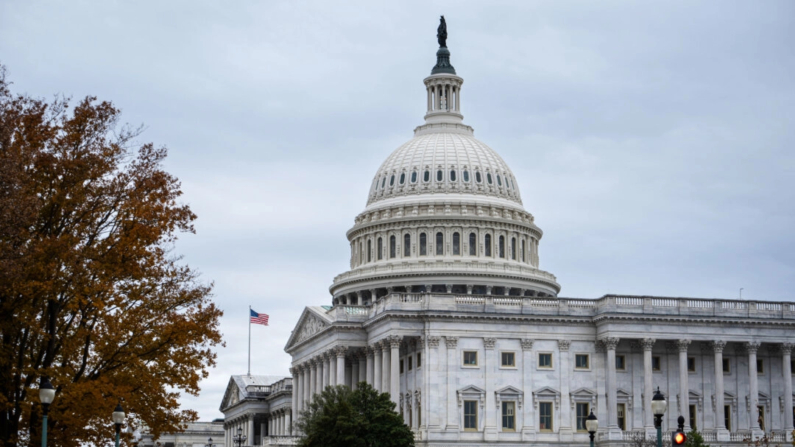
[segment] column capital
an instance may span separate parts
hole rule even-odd
[[[745,342],[744,345],[748,354],[756,354],[758,350],[761,345],[761,343],[756,341],[751,341],[749,342]]]
[[[639,340],[641,347],[644,351],[651,351],[656,341],[656,339],[652,338],[644,338]]]
[[[686,353],[690,344],[691,344],[691,340],[687,339],[680,339],[675,342],[677,346],[679,352],[684,352]]]
[[[534,340],[532,339],[521,339],[520,342],[521,342],[522,350],[524,351],[528,351],[532,350]]]
[[[385,339],[391,348],[400,348],[402,341],[402,336],[393,335],[389,336]]]
[[[726,341],[724,340],[716,340],[711,342],[711,346],[713,350],[714,353],[722,353],[726,345]]]
[[[448,336],[445,337],[446,346],[448,349],[452,349],[457,347],[458,337]]]
[[[343,346],[338,346],[333,349],[334,353],[338,359],[340,358],[344,358],[346,354],[347,350],[347,347]]]
[[[489,350],[494,349],[496,342],[496,338],[483,338],[484,346],[485,349]]]
[[[428,336],[427,339],[429,348],[438,348],[441,338],[437,336]]]
[[[370,358],[374,357],[374,349],[373,347],[368,345],[365,349],[365,357]]]
[[[786,343],[781,343],[780,347],[779,347],[781,354],[788,355],[786,354],[791,354],[792,351],[795,347],[795,343],[791,343],[785,342]]]
[[[607,337],[602,339],[602,342],[607,350],[615,350],[620,340],[620,338],[616,337]]]
[[[558,345],[559,351],[565,352],[570,350],[569,349],[571,344],[571,340],[558,340]]]

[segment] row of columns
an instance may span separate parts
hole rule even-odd
[[[445,292],[439,292],[451,294],[455,288],[459,287],[466,290],[466,294],[472,295],[476,288],[482,288],[485,295],[500,296],[537,297],[541,298],[548,297],[552,295],[542,292],[525,288],[505,287],[488,285],[466,284],[451,284],[439,284],[438,287],[444,287]],[[371,289],[345,293],[337,296],[333,300],[333,305],[359,305],[372,304],[379,296],[378,289]],[[434,284],[423,284],[425,285],[407,286],[401,287],[407,291],[397,293],[430,293]],[[381,290],[386,290],[380,296],[395,293],[395,287],[389,287]],[[415,288],[423,291],[419,292],[412,292]]]
[[[237,436],[238,429],[242,429],[242,433],[247,437],[246,445],[254,445],[255,434],[254,415],[245,415],[225,423],[225,440],[224,445],[229,446],[235,445],[233,440],[235,436]]]
[[[617,416],[616,348],[620,339],[616,337],[606,337],[601,340],[607,352],[607,370],[608,432],[609,439],[620,438]],[[711,343],[714,354],[714,380],[716,404],[715,409],[715,419],[719,440],[728,440],[728,431],[723,417],[724,399],[723,372],[723,351],[726,345],[725,340],[716,340]],[[750,407],[750,426],[754,436],[761,436],[758,409],[758,395],[757,353],[761,342],[752,341],[743,343],[748,354],[749,370],[749,393],[752,399]],[[690,430],[688,369],[687,360],[687,352],[692,340],[686,339],[675,340],[679,355],[679,413],[684,417],[686,430]],[[793,431],[791,360],[792,343],[783,343],[779,346],[783,362],[785,432]],[[651,402],[654,392],[652,381],[652,349],[656,340],[651,338],[640,339],[640,344],[644,352],[644,403],[644,408],[651,409]],[[645,429],[650,430],[654,428],[653,416],[650,411],[646,411],[644,418]]]
[[[281,409],[271,413],[268,423],[268,430],[267,432],[269,436],[288,436],[292,434],[291,423],[291,413],[290,409]]]
[[[460,111],[460,83],[451,81],[447,79],[439,82],[431,81],[427,86],[427,109],[428,113],[436,111]],[[442,102],[442,97],[446,98],[444,104]]]

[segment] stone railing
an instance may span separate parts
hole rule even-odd
[[[334,285],[352,280],[373,277],[431,273],[436,274],[445,272],[476,275],[478,274],[519,276],[538,279],[556,283],[555,275],[528,265],[515,262],[482,262],[475,258],[462,263],[460,259],[446,258],[439,259],[429,258],[427,262],[387,262],[382,264],[370,265],[356,268],[350,271],[337,275],[333,281]]]
[[[265,442],[263,442],[263,445],[284,446],[292,446],[298,444],[299,437],[295,436],[271,436],[265,438]]]

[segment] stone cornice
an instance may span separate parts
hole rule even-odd
[[[457,226],[465,228],[476,228],[481,229],[486,228],[506,231],[525,232],[540,240],[543,235],[543,231],[529,220],[523,220],[509,219],[501,216],[491,215],[486,216],[468,215],[464,216],[458,215],[447,216],[434,214],[425,216],[411,216],[391,217],[357,224],[346,233],[349,241],[364,235],[379,232],[414,230],[427,227],[446,227]]]

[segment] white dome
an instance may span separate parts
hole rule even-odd
[[[397,149],[382,163],[372,183],[368,199],[368,208],[406,198],[417,199],[417,195],[432,195],[435,201],[442,195],[456,196],[471,195],[500,199],[496,201],[521,207],[522,203],[516,179],[503,159],[492,149],[471,135],[471,128],[461,126],[449,132],[440,126],[430,129],[422,127],[417,130],[418,135]]]

